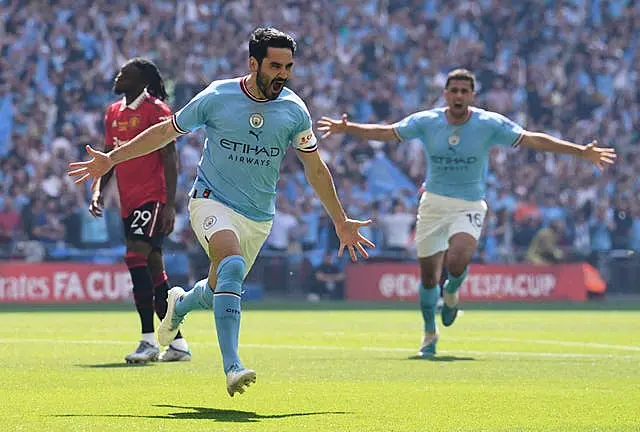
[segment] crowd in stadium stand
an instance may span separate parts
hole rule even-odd
[[[104,108],[117,98],[111,92],[113,76],[128,57],[143,56],[157,62],[168,84],[171,107],[177,109],[212,80],[247,73],[247,37],[256,25],[272,24],[295,35],[299,44],[291,87],[305,100],[314,119],[348,112],[353,121],[393,123],[411,112],[443,105],[441,94],[447,72],[456,67],[465,67],[477,74],[477,105],[503,113],[528,129],[545,131],[583,144],[595,139],[618,150],[619,163],[602,174],[587,164],[568,157],[498,149],[492,154],[487,201],[490,207],[477,260],[488,262],[523,260],[547,262],[592,258],[594,254],[619,249],[640,250],[640,210],[639,189],[640,95],[640,2],[628,0],[519,1],[369,0],[257,1],[141,0],[129,2],[74,0],[35,2],[0,0],[0,248],[2,256],[35,259],[70,259],[97,255],[93,251],[123,245],[115,187],[109,189],[106,218],[94,219],[88,213],[88,187],[77,188],[66,175],[67,162],[84,157],[84,145],[102,146]],[[353,217],[373,217],[377,223],[365,232],[379,245],[376,254],[398,258],[414,257],[411,244],[416,206],[425,165],[420,142],[380,143],[339,136],[321,141],[320,152],[334,174],[342,200]],[[276,251],[334,248],[335,239],[292,151],[283,164],[277,217],[266,248]],[[202,133],[194,133],[178,141],[180,161],[176,229],[169,242],[177,251],[195,248],[186,212],[187,197],[203,143]]]

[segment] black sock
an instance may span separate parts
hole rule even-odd
[[[129,269],[133,284],[133,294],[137,310],[141,321],[142,333],[154,333],[154,318],[153,283],[147,266],[138,266]]]

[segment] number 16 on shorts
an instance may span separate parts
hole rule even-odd
[[[452,224],[449,231],[449,237],[457,233],[468,233],[477,240],[480,238],[483,228],[486,211],[479,209],[478,211],[469,210],[459,213]]]
[[[469,222],[474,228],[481,229],[483,225],[483,215],[480,213],[475,212],[477,213],[466,213]]]

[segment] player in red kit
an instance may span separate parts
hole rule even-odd
[[[192,358],[186,342],[179,333],[166,350],[160,353],[154,330],[154,310],[160,319],[164,318],[167,308],[168,277],[165,271],[161,247],[164,237],[172,232],[175,218],[175,201],[177,178],[177,159],[175,142],[162,149],[118,165],[115,168],[126,241],[125,262],[131,274],[135,304],[141,321],[142,335],[138,348],[124,358],[129,363],[145,363],[151,361],[187,361]],[[141,58],[134,58],[122,66],[114,81],[114,93],[124,96],[121,100],[110,105],[105,115],[105,152],[125,143],[149,127],[170,117],[172,112],[164,101],[167,96],[162,78],[156,64]],[[89,210],[94,217],[102,217],[103,191],[113,174],[112,170],[100,178],[95,186]]]

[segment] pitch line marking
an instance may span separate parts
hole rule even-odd
[[[603,354],[591,353],[570,353],[536,352],[498,351],[456,350],[446,350],[438,352],[441,354],[454,355],[470,355],[502,357],[532,357],[555,358],[588,358],[617,359],[639,359],[640,356],[636,355]],[[395,347],[356,347],[306,345],[284,344],[250,344],[241,344],[241,348],[274,349],[284,349],[318,351],[355,351],[378,352],[394,352],[410,354],[416,352],[416,349]],[[75,340],[53,339],[19,339],[1,338],[0,343],[7,344],[41,343],[56,344],[68,344],[91,345],[101,344],[106,345],[130,345],[132,341],[106,340]],[[191,345],[196,346],[200,345],[207,346],[213,345],[217,346],[217,342],[205,342],[191,343]]]

